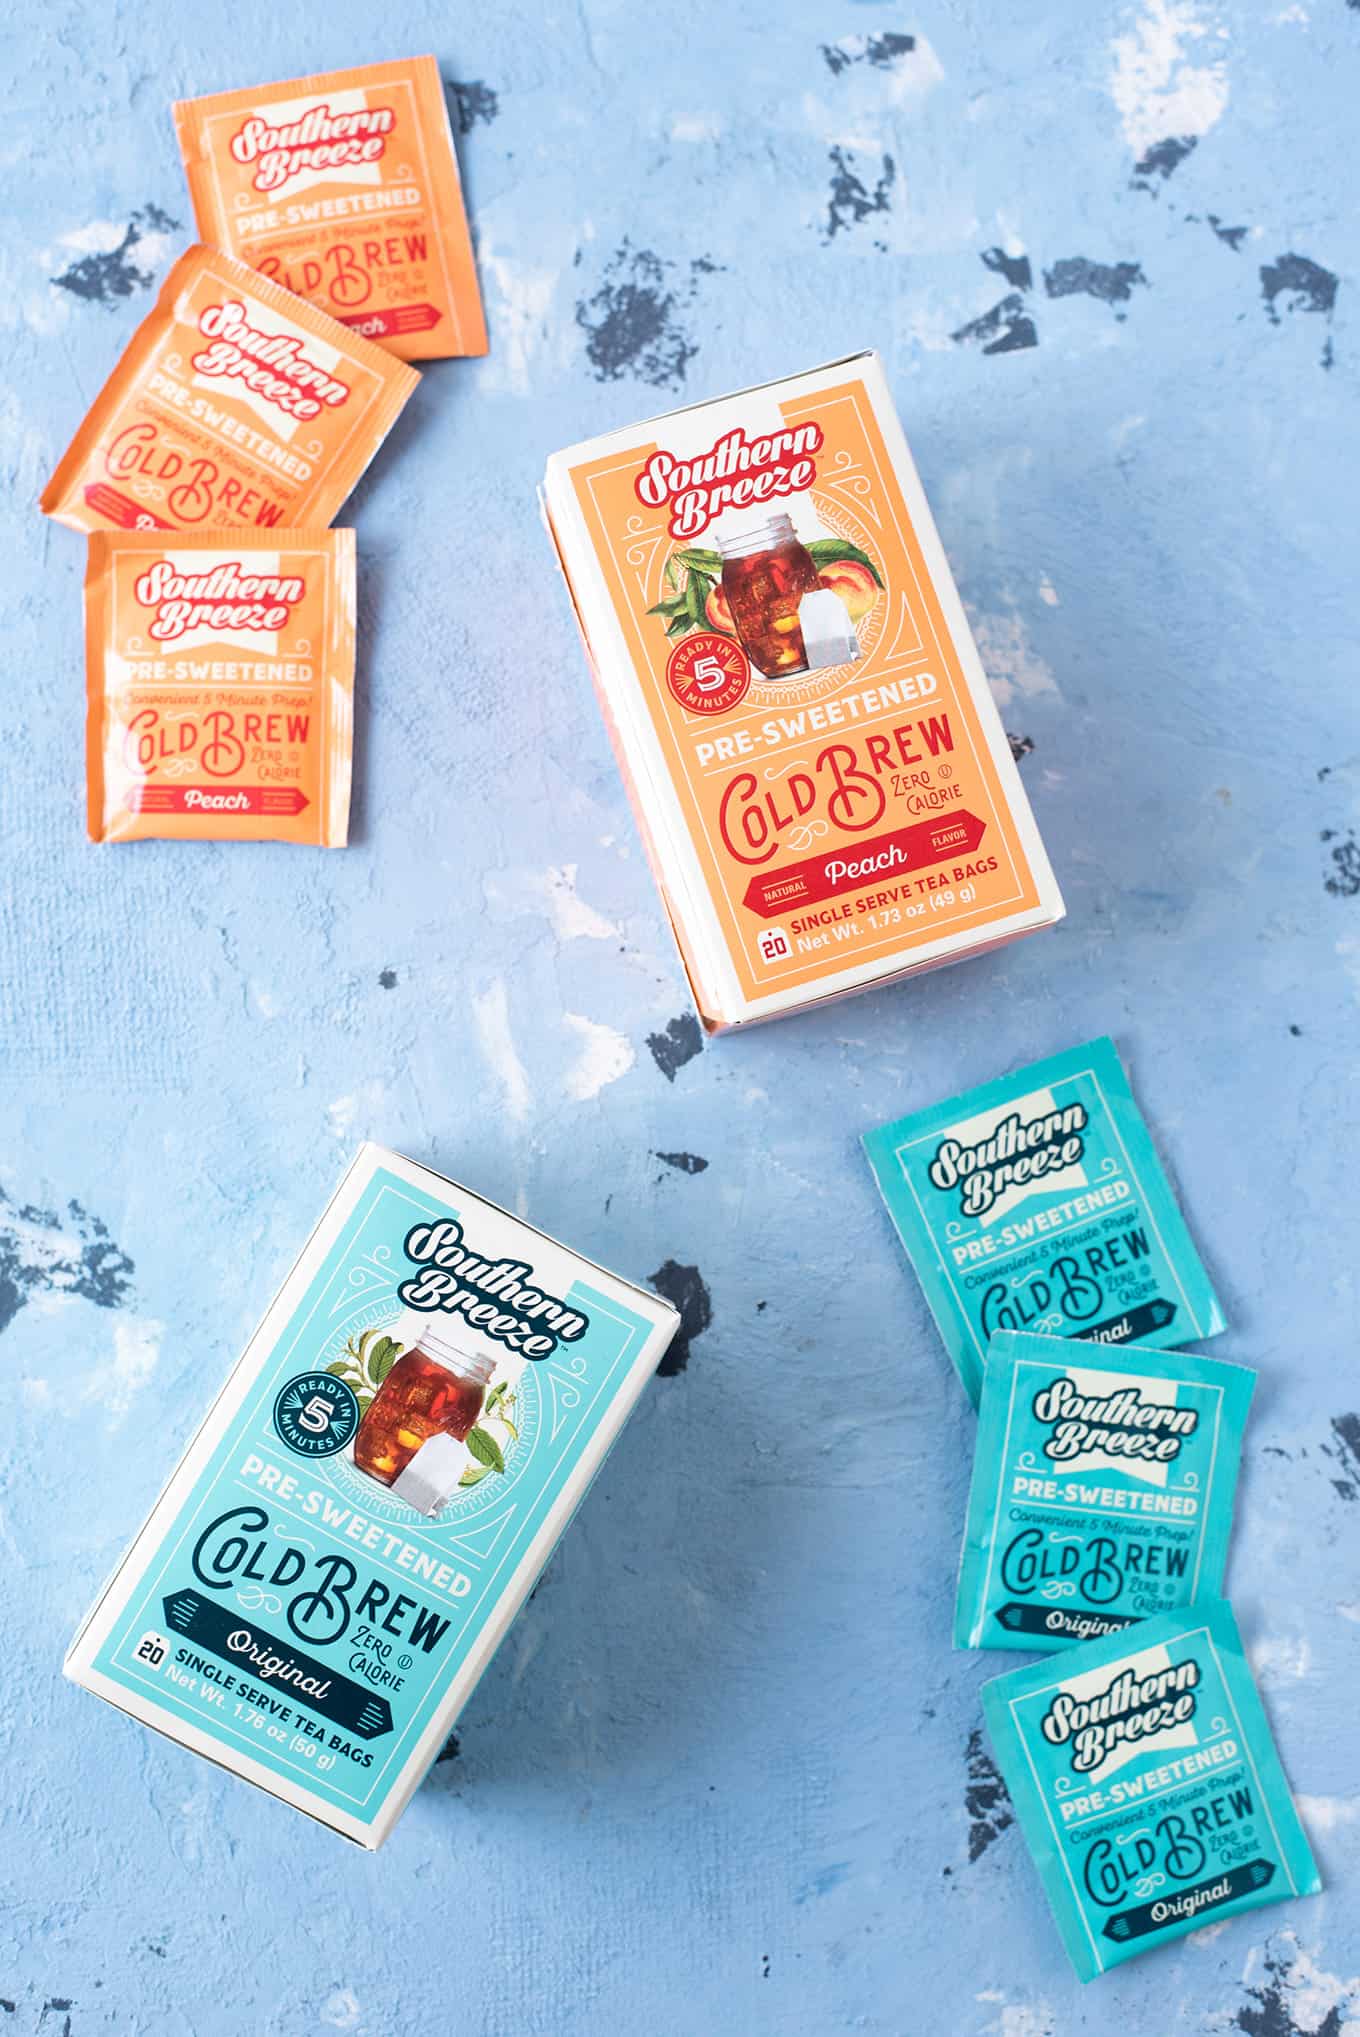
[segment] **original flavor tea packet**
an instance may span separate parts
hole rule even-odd
[[[75,1636],[64,1667],[74,1682],[372,1851],[387,1838],[554,1548],[680,1323],[673,1307],[434,1171],[375,1145],[364,1145],[136,1538]]]
[[[1109,1637],[994,1679],[982,1688],[983,1707],[995,1752],[1070,1958],[1083,1981],[1175,1937],[1269,1903],[1318,1892],[1322,1886],[1251,1675],[1232,1609],[1225,1600],[1205,1599],[1186,1609],[1158,1614],[1128,1633]]]
[[[342,848],[347,840],[350,798],[355,650],[355,542],[352,530],[318,528],[169,534],[156,531],[96,531],[89,538],[85,588],[87,704],[87,817],[91,840],[124,842],[147,837],[265,839]]]
[[[1094,1351],[1089,1343],[1000,1330],[988,1345],[956,1608],[955,1642],[958,1647],[1053,1651],[1115,1633],[1155,1614],[1185,1606],[1222,1589],[1243,1433],[1256,1376],[1251,1370],[1221,1360],[1136,1346]]]
[[[435,58],[420,56],[177,102],[174,114],[198,228],[203,237],[403,359],[485,354],[487,338],[446,100]]]
[[[586,644],[600,702],[701,1017],[710,1030],[755,1022],[987,949],[1060,920],[1064,910],[877,355],[869,352],[669,414],[555,454],[547,463],[542,502]]]
[[[987,1345],[997,1329],[1030,1330],[1110,1345],[1138,1342],[1167,1347],[1216,1334],[1227,1326],[1217,1298],[1190,1237],[1112,1041],[1104,1037],[872,1131],[863,1140],[876,1180],[970,1398],[977,1406]]]
[[[83,533],[106,527],[147,530],[307,527],[331,523],[419,381],[416,371],[220,250],[194,245],[171,266],[156,300],[86,416],[41,497],[43,512]]]

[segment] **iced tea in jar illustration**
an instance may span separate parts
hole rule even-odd
[[[442,1324],[423,1326],[418,1343],[397,1359],[364,1414],[354,1441],[355,1467],[387,1486],[393,1486],[412,1460],[431,1439],[443,1435],[462,1445],[478,1420],[495,1367],[495,1357],[472,1350],[466,1342],[456,1340]]]
[[[807,658],[798,609],[804,597],[821,589],[822,583],[811,554],[799,538],[789,513],[778,513],[757,525],[717,538],[722,564],[721,583],[736,634],[752,663],[766,678],[784,678],[807,670]]]

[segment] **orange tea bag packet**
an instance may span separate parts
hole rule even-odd
[[[355,637],[355,544],[353,531],[318,527],[261,532],[223,530],[166,536],[155,531],[97,532],[90,535],[85,584],[88,830],[93,840],[124,841],[147,838],[275,840],[340,848],[346,844],[350,795]]]
[[[306,302],[217,250],[196,244],[179,258],[167,275],[152,311],[138,328],[42,494],[41,508],[57,520],[84,532],[110,527],[145,530],[308,527],[328,524],[336,515],[419,381],[418,373]]]
[[[485,354],[487,338],[450,123],[436,60],[424,56],[176,102],[174,114],[197,223],[201,235],[405,360]]]

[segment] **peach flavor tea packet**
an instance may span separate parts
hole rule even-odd
[[[90,536],[85,591],[86,614],[88,827],[92,840],[122,842],[146,838],[273,840],[332,847],[346,845],[350,796],[355,624],[355,548],[353,531],[313,528],[262,533],[232,530],[165,536],[157,532],[96,532]]]
[[[200,234],[401,358],[410,360],[486,353],[487,337],[449,118],[436,60],[425,56],[179,101],[173,111]]]
[[[1060,919],[1064,910],[876,354],[866,353],[709,402],[703,402],[553,455],[542,496],[612,737],[702,1019],[711,1031],[785,1013],[992,947]]]
[[[152,311],[138,328],[41,496],[43,512],[79,531],[313,527],[331,523],[419,382],[417,372],[308,303],[217,250],[196,244],[168,272]]]

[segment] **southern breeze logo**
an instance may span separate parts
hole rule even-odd
[[[197,574],[182,573],[171,558],[161,558],[135,580],[134,591],[138,604],[154,611],[147,633],[160,644],[177,641],[191,631],[203,630],[276,634],[287,625],[292,608],[305,597],[306,583],[300,576],[246,574],[240,561],[225,561]]]
[[[248,324],[244,302],[233,301],[209,305],[199,314],[199,330],[213,344],[193,356],[192,365],[200,376],[239,380],[252,396],[266,400],[290,418],[303,421],[316,418],[325,407],[338,408],[350,398],[350,386],[306,355],[300,339],[287,333],[265,333]]]
[[[537,1362],[552,1354],[560,1341],[578,1341],[589,1327],[590,1316],[532,1285],[532,1267],[524,1261],[478,1257],[465,1242],[461,1226],[455,1219],[414,1226],[404,1240],[405,1255],[423,1270],[399,1286],[398,1297],[413,1310],[461,1315],[474,1329]]]
[[[308,108],[299,119],[276,127],[259,115],[249,117],[230,139],[230,153],[237,164],[254,165],[253,187],[260,192],[274,192],[295,177],[308,172],[326,172],[372,164],[381,158],[395,126],[395,113],[389,108],[381,106],[337,113],[325,101]]]
[[[1137,1744],[1174,1733],[1178,1740],[1195,1739],[1189,1724],[1197,1709],[1195,1691],[1201,1680],[1200,1664],[1192,1657],[1176,1665],[1153,1668],[1142,1674],[1135,1661],[1126,1661],[1102,1690],[1080,1695],[1075,1687],[1062,1686],[1040,1723],[1043,1736],[1053,1747],[1072,1746],[1071,1767],[1084,1775],[1132,1756]]]
[[[1124,1385],[1107,1395],[1086,1395],[1074,1378],[1063,1374],[1034,1395],[1031,1408],[1036,1420],[1052,1429],[1043,1446],[1044,1455],[1058,1464],[1093,1456],[1165,1465],[1177,1459],[1184,1441],[1195,1433],[1199,1422],[1198,1410],[1144,1400],[1136,1385]]]
[[[816,476],[816,464],[811,456],[823,446],[823,430],[815,422],[749,441],[739,426],[720,439],[708,453],[686,461],[665,450],[657,450],[634,480],[635,494],[649,508],[671,504],[670,535],[681,540],[693,539],[724,511],[751,506],[807,490]]]
[[[941,1140],[927,1170],[932,1185],[943,1193],[958,1189],[961,1213],[970,1217],[984,1217],[1004,1199],[1010,1204],[1021,1200],[1041,1178],[1079,1167],[1085,1148],[1082,1135],[1090,1120],[1085,1105],[1077,1102],[1025,1119],[1020,1105],[1013,1108],[974,1143],[953,1134]]]

